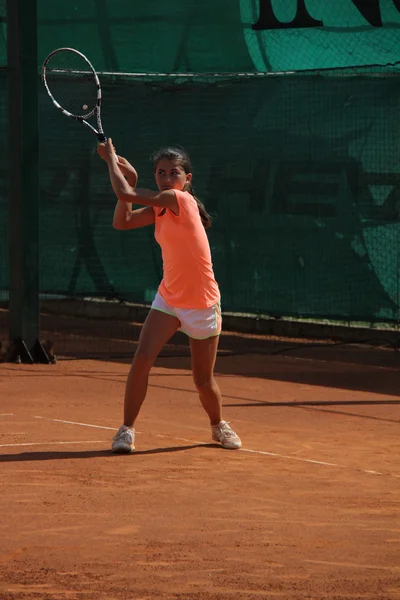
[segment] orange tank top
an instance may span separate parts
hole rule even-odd
[[[155,214],[155,238],[161,248],[163,263],[163,277],[158,290],[166,303],[175,308],[207,308],[217,303],[220,299],[219,288],[214,275],[209,241],[200,217],[197,203],[190,193],[175,190],[179,209],[179,215],[175,215],[170,209],[154,208]]]

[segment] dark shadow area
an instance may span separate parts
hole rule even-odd
[[[174,447],[154,448],[155,449],[135,451],[130,454],[117,454],[108,449],[104,450],[72,451],[71,452],[65,451],[26,452],[15,454],[0,455],[0,462],[25,462],[36,461],[59,460],[66,459],[70,460],[77,459],[84,459],[122,457],[142,455],[148,455],[166,453],[170,453],[191,450],[197,448],[221,448],[220,444],[197,444]]]
[[[374,393],[400,398],[400,386],[399,369],[368,365],[318,358],[314,359],[286,356],[248,355],[241,356],[221,356],[217,359],[215,371],[217,377],[234,377],[255,378],[321,387],[325,388]],[[161,367],[170,368],[190,369],[190,359],[172,359],[158,359],[156,364]],[[150,385],[171,389],[171,385],[154,384],[150,378]],[[332,392],[326,390],[323,396],[332,396]],[[309,396],[316,395],[311,391]],[[250,398],[244,398],[247,402]],[[265,396],[269,396],[268,391]]]
[[[232,407],[236,408],[240,407],[244,408],[255,407],[274,407],[274,406],[294,408],[309,410],[314,410],[331,414],[385,422],[400,424],[400,414],[398,419],[393,419],[339,410],[333,410],[325,407],[348,406],[356,406],[384,405],[388,406],[400,404],[400,401],[391,401],[362,401],[312,402],[263,402],[251,401],[239,404],[233,403],[225,403],[223,407]]]
[[[340,362],[325,359],[293,358],[289,356],[283,357],[262,357],[253,355],[239,358],[247,358],[247,362],[241,365],[239,361],[227,358],[222,358],[217,361],[216,373],[223,375],[235,375],[322,387],[334,389],[340,389],[381,394],[400,397],[399,368],[384,368],[377,366]],[[324,392],[325,396],[332,393]]]
[[[395,405],[400,404],[400,400],[378,401],[375,401],[312,401],[306,402],[302,401],[288,402],[272,402],[252,401],[242,404],[224,404],[224,406],[244,406],[248,407],[251,406],[263,406],[306,407],[314,407],[337,406],[358,406],[381,405]]]
[[[363,341],[342,341],[335,339],[309,339],[305,337],[289,338],[281,336],[241,333],[223,330],[220,341],[216,370],[217,375],[266,379],[333,388],[370,392],[400,397],[400,352],[396,351],[393,339],[370,338]],[[142,323],[126,320],[69,316],[41,314],[43,341],[51,352],[55,354],[58,360],[78,360],[87,359],[120,363],[129,365],[136,349]],[[155,365],[165,368],[190,370],[190,351],[187,337],[179,331],[163,349]],[[148,310],[145,306],[137,317],[144,318]],[[0,311],[0,320],[6,317],[6,311]],[[20,366],[33,374],[34,370],[26,366]],[[99,377],[104,377],[104,373],[99,372]],[[48,374],[52,375],[50,364]]]
[[[271,333],[259,333],[260,327],[258,320],[254,319],[254,333],[242,332],[230,329],[236,322],[229,323],[228,318],[224,318],[224,327],[220,339],[219,356],[248,354],[285,355],[323,359],[333,359],[338,361],[400,368],[400,331],[365,330],[353,331],[348,327],[334,333],[331,328],[313,328],[313,324],[284,324],[271,326]],[[100,303],[77,301],[77,308],[74,301],[61,301],[53,306],[54,310],[64,310],[67,314],[41,312],[41,339],[48,349],[53,351],[59,360],[76,359],[120,360],[124,362],[133,358],[143,322],[148,312],[148,307],[138,306],[133,311],[127,306],[117,304],[106,308]],[[159,356],[164,357],[182,357],[189,356],[188,336],[178,331],[165,346]],[[5,329],[8,316],[7,310],[0,310],[0,330]],[[251,329],[253,321],[249,318],[246,329]],[[73,315],[74,311],[81,314],[83,310],[88,314]],[[239,329],[242,325],[241,320],[237,319]]]

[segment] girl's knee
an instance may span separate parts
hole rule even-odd
[[[199,393],[204,392],[206,392],[213,389],[214,387],[214,379],[213,377],[209,378],[204,378],[194,377],[194,383]]]
[[[141,372],[149,372],[154,365],[155,359],[147,353],[141,351],[137,351],[132,362],[131,371],[139,368]]]

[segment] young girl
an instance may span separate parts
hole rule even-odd
[[[164,344],[180,329],[189,336],[194,381],[202,404],[210,420],[213,440],[219,442],[224,448],[236,449],[241,447],[241,440],[222,418],[221,392],[213,376],[221,327],[220,292],[213,272],[209,242],[205,230],[212,222],[203,205],[194,195],[191,183],[192,171],[189,158],[183,150],[173,148],[162,150],[153,157],[155,179],[159,192],[136,188],[137,172],[125,158],[116,155],[111,139],[106,142],[98,145],[98,153],[107,162],[112,187],[118,200],[114,213],[113,226],[117,229],[128,230],[155,224],[155,237],[162,250],[163,268],[163,278],[141,331],[138,344],[126,384],[124,408],[124,423],[113,438],[112,451],[122,453],[128,453],[134,450],[135,422],[147,392],[149,373]],[[132,211],[132,204],[145,205]]]

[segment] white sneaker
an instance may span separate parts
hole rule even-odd
[[[112,451],[116,453],[128,453],[132,452],[135,448],[134,444],[135,436],[135,432],[134,428],[130,428],[124,425],[122,425],[117,432],[113,438],[112,443]]]
[[[221,422],[217,425],[212,426],[212,440],[222,443],[221,444],[224,448],[233,449],[237,449],[241,447],[242,443],[239,437],[229,426],[228,422],[224,421],[219,421]]]

